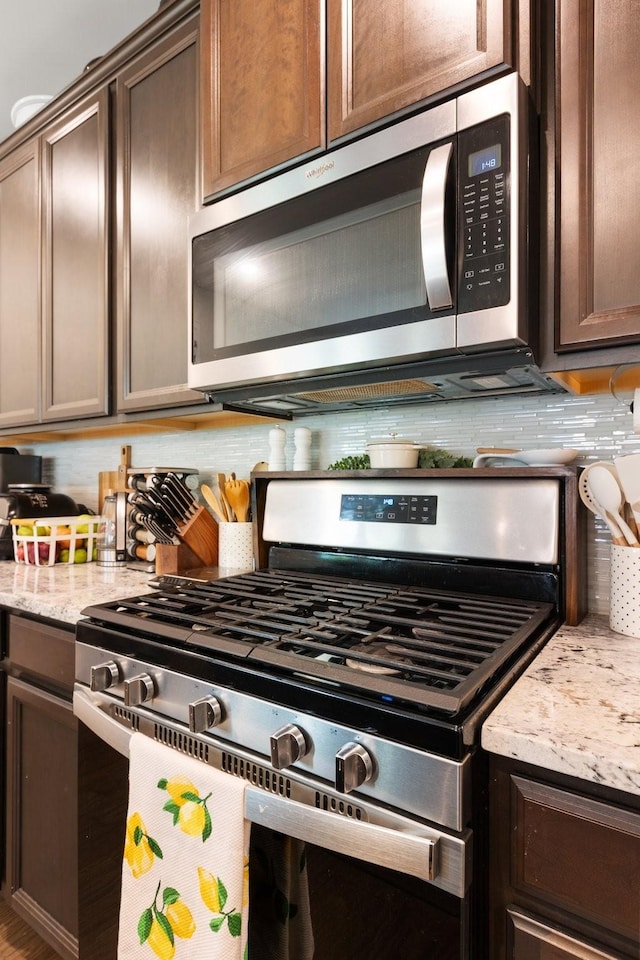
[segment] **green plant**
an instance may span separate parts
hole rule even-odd
[[[369,454],[361,454],[359,455],[353,455],[344,457],[338,460],[329,466],[327,470],[365,470],[371,467]]]
[[[418,467],[421,469],[432,469],[437,468],[444,469],[451,468],[470,467],[474,464],[472,459],[464,456],[460,456],[450,453],[444,449],[427,447],[422,449],[419,454],[418,461]]]

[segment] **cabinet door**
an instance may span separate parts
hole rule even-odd
[[[558,350],[630,341],[640,338],[640,272],[637,268],[640,239],[640,180],[638,162],[640,151],[640,113],[636,94],[640,86],[640,19],[637,0],[602,0],[598,4],[579,0],[558,0],[557,47],[559,54],[557,144],[560,180],[557,206],[559,310]]]
[[[75,418],[108,413],[108,331],[109,317],[108,274],[108,218],[107,197],[108,175],[108,94],[106,89],[59,120],[43,135],[43,198],[44,220],[43,255],[43,317],[44,339],[42,420]]]
[[[328,139],[332,140],[443,91],[501,64],[511,63],[510,3],[499,0],[486,0],[476,3],[457,3],[450,0],[388,0],[381,2],[366,0],[328,0]]]
[[[602,950],[568,934],[540,922],[517,911],[508,910],[508,960],[619,960],[618,955]]]
[[[197,22],[193,19],[128,67],[117,79],[117,309],[117,377],[119,410],[141,410],[203,400],[201,395],[187,390],[188,318],[188,253],[187,220],[196,209],[198,190],[197,129]]]
[[[318,149],[324,145],[323,55],[322,46],[324,0],[211,0],[201,2],[201,87],[203,170],[203,192],[206,197],[294,158]]]
[[[7,739],[6,794],[7,835],[6,864],[6,893],[13,908],[66,960],[77,957],[78,903],[77,874],[77,723],[70,703],[10,676],[7,683]]]
[[[513,818],[511,875],[514,889],[549,905],[561,908],[573,916],[632,941],[638,936],[640,912],[640,817],[634,813],[522,777],[513,776],[511,781]]]
[[[38,421],[40,412],[40,269],[39,142],[34,140],[21,147],[0,163],[0,426],[5,427],[30,424]]]

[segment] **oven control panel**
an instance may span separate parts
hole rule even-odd
[[[370,522],[432,524],[436,524],[438,498],[434,495],[354,494],[342,494],[339,519],[344,520]]]

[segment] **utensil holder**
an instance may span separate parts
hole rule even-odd
[[[219,568],[236,573],[251,571],[254,565],[253,560],[253,524],[249,522],[227,522],[219,524],[218,564]]]
[[[640,637],[640,549],[636,547],[624,546],[612,544],[611,549],[610,576],[610,627],[614,632],[634,637]]]

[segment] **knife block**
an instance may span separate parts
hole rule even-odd
[[[156,575],[175,574],[185,570],[195,569],[202,565],[199,559],[190,549],[186,544],[177,544],[179,545],[156,543],[155,570]]]
[[[206,508],[200,506],[189,520],[177,528],[178,535],[183,543],[187,545],[199,560],[202,566],[216,566],[218,562],[218,525]]]

